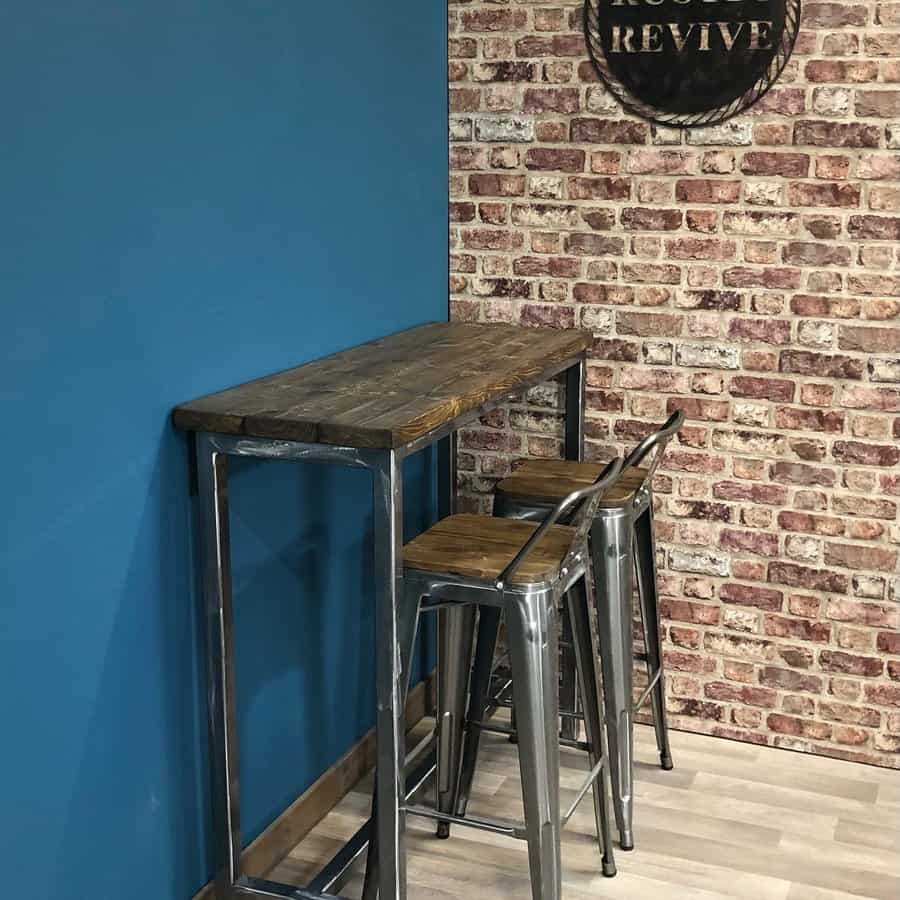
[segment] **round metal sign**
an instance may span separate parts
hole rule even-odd
[[[800,0],[585,0],[585,31],[590,55],[603,81],[624,107],[645,118],[669,126],[684,127],[715,124],[747,109],[764,95],[780,75],[793,50],[800,22]]]

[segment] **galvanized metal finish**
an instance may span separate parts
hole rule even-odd
[[[460,765],[475,625],[476,609],[474,604],[441,608],[438,612],[438,651],[437,658],[438,722],[437,809],[451,816],[455,813],[455,801],[458,794]],[[449,837],[449,821],[440,821],[437,836],[444,838]]]
[[[402,459],[443,439],[441,508],[448,513],[455,490],[455,432],[460,426],[505,401],[501,393],[485,398],[482,406],[436,425],[431,431],[396,449],[369,449],[201,432],[196,433],[201,538],[201,554],[208,682],[211,787],[215,833],[216,893],[218,900],[240,897],[267,897],[318,900],[331,896],[319,888],[338,889],[349,865],[369,845],[371,862],[366,896],[378,895],[384,900],[406,900],[405,844],[404,710],[418,613],[415,603],[407,603],[402,564]],[[241,871],[240,791],[236,721],[227,478],[228,455],[337,464],[367,469],[373,473],[375,582],[377,771],[373,818],[308,890],[248,877]],[[528,383],[537,383],[566,370],[568,382],[583,391],[585,356],[582,352],[529,377]],[[582,411],[578,409],[576,427],[580,444]],[[549,880],[558,879],[558,860]]]
[[[598,660],[599,637],[590,605],[595,595],[591,567],[587,564],[584,578],[572,587],[567,596],[566,608],[571,621],[571,628],[574,638],[574,654],[580,677],[585,729],[592,772],[598,771],[597,780],[593,784],[593,798],[597,835],[602,856],[602,873],[610,878],[616,874],[611,835],[609,807],[609,794],[610,756],[604,724],[605,713],[603,699],[600,689]]]
[[[227,459],[210,437],[199,435],[197,441],[198,480],[202,537],[201,545],[207,668],[207,687],[209,720],[211,797],[213,806],[215,877],[216,891],[222,898],[241,877],[241,853],[240,796],[235,699],[230,537],[227,486]]]
[[[533,900],[556,900],[561,887],[559,777],[558,606],[564,593],[572,592],[574,605],[587,609],[586,593],[577,589],[589,569],[588,532],[602,494],[614,483],[621,469],[620,460],[612,461],[593,485],[568,495],[548,514],[494,583],[435,573],[408,573],[407,588],[416,590],[421,608],[462,604],[479,604],[482,611],[478,653],[471,674],[469,707],[471,723],[464,738],[462,728],[453,727],[460,708],[456,688],[465,689],[467,679],[456,679],[461,666],[469,676],[474,620],[458,619],[459,627],[446,627],[447,653],[442,646],[440,677],[453,684],[453,690],[439,693],[438,713],[443,727],[449,723],[438,744],[438,773],[453,768],[457,784],[438,778],[439,809],[445,813],[439,833],[446,837],[450,823],[464,821],[465,808],[470,792],[490,677],[491,661],[501,609],[506,622],[508,651],[515,694],[516,724]],[[555,579],[546,585],[516,585],[512,578],[554,523],[564,517],[575,528],[572,543]],[[604,872],[613,873],[607,820],[604,831],[597,825],[604,844]],[[591,767],[606,771],[606,755],[599,743],[591,746]],[[587,627],[580,616],[573,613],[572,626]],[[589,684],[597,681],[582,664],[580,668]],[[580,636],[582,647],[593,643],[589,634]],[[599,723],[603,715],[595,706],[593,715]],[[602,730],[598,725],[591,733],[596,739]],[[602,780],[595,788],[595,794],[606,787]],[[598,695],[594,689],[591,700],[596,706]]]
[[[460,764],[460,774],[456,810],[456,814],[463,815],[467,807],[477,758],[482,726],[489,703],[489,694],[494,655],[501,617],[501,608],[483,605],[479,612],[476,650],[470,678],[467,724]],[[509,734],[513,734],[513,729],[508,729]]]
[[[648,504],[647,508],[635,523],[635,551],[637,566],[637,573],[649,683],[645,694],[649,692],[652,706],[653,719],[661,765],[664,770],[671,770],[673,765],[667,728],[661,635],[659,619],[658,585],[652,504]],[[636,705],[636,710],[645,703],[646,696],[642,696]]]
[[[605,637],[601,650],[601,664],[605,694],[607,731],[611,754],[611,773],[617,825],[622,849],[633,849],[633,712],[632,707],[633,683],[632,592],[633,557],[632,553],[633,521],[630,509],[602,510],[595,522],[591,538],[591,550],[596,586],[597,611],[599,632]]]
[[[632,744],[633,714],[649,696],[651,700],[662,768],[672,769],[666,720],[653,523],[651,482],[668,444],[684,423],[684,414],[676,411],[663,426],[646,437],[624,459],[622,471],[638,467],[653,453],[644,481],[628,504],[597,510],[591,528],[592,569],[597,584],[596,603],[599,622],[599,635],[615,815],[623,850],[633,848],[633,751]],[[636,564],[647,654],[649,687],[638,703],[633,705],[632,576]],[[528,504],[499,494],[495,499],[494,514],[542,522],[553,508],[545,503]],[[470,769],[477,753],[477,729],[463,758],[463,786],[471,781]],[[567,686],[578,680],[564,669],[574,661],[564,653],[561,658],[563,672],[561,689],[567,706],[570,701]],[[488,622],[487,633],[478,637],[478,647],[496,642],[497,625]],[[577,691],[583,702],[586,691]]]

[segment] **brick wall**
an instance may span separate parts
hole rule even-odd
[[[598,82],[587,60],[577,3],[509,0],[450,3],[452,312],[453,318],[591,330],[596,337],[589,371],[586,454],[598,458],[622,451],[678,407],[690,417],[656,484],[671,715],[678,727],[900,768],[900,523],[900,152],[900,3],[808,2],[795,54],[781,81],[753,111],[717,127],[683,132],[654,127],[622,112]],[[459,461],[465,506],[487,511],[493,484],[518,456],[557,456],[561,450],[560,391],[552,386],[534,391],[462,435]]]

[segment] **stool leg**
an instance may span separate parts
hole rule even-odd
[[[438,612],[438,711],[437,790],[437,810],[453,815],[459,790],[460,766],[475,626],[476,605],[470,605],[442,608]],[[441,838],[449,838],[450,822],[439,821],[436,835]]]
[[[492,670],[501,616],[501,608],[485,605],[480,607],[475,655],[470,684],[468,714],[460,770],[459,787],[455,806],[458,817],[465,815],[476,767],[481,735],[481,725],[484,719],[490,688]]]
[[[561,625],[563,646],[560,655],[560,707],[568,713],[580,713],[579,700],[578,670],[572,645],[573,640],[570,618],[564,610]],[[568,716],[561,718],[560,735],[563,739],[577,740],[579,731],[577,719]],[[562,603],[564,608],[567,601],[564,596]]]
[[[624,511],[618,515],[603,515],[596,518],[591,529],[591,550],[596,588],[596,602],[599,626],[601,659],[614,808],[621,849],[633,850],[633,645],[632,641],[633,525],[630,513]]]
[[[517,709],[518,744],[533,900],[561,900],[561,878],[559,787],[558,698],[557,670],[558,656],[557,613],[553,599],[544,593],[518,595],[506,594],[505,603],[510,657]]]
[[[663,770],[671,770],[673,766],[669,742],[666,712],[664,675],[659,617],[658,590],[652,508],[648,508],[635,522],[635,542],[638,582],[648,673],[651,679],[659,675],[651,696],[654,725],[661,764]]]
[[[602,871],[605,876],[612,877],[616,872],[611,835],[608,801],[609,775],[609,762],[603,725],[603,711],[598,676],[595,634],[590,613],[586,581],[578,582],[569,593],[566,599],[574,647],[574,653],[578,669],[586,736],[589,747],[589,769],[593,770],[598,761],[605,758],[605,762],[598,777],[593,786],[593,798],[598,841],[602,855]]]
[[[515,701],[515,685],[511,689],[512,705],[510,708],[510,725],[511,733],[508,739],[509,743],[516,744],[518,740],[517,723]]]

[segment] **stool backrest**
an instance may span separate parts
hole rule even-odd
[[[664,455],[668,443],[680,430],[685,420],[685,415],[683,411],[679,410],[672,414],[666,422],[657,430],[648,435],[625,457],[622,468],[623,472],[639,466],[652,451],[654,454],[641,486],[650,483]]]
[[[614,485],[623,470],[623,464],[621,458],[615,458],[606,465],[593,484],[569,494],[551,511],[497,579],[496,586],[500,591],[509,582],[512,576],[522,563],[540,542],[547,531],[562,517],[566,516],[577,507],[569,523],[575,530],[567,559],[576,549],[585,542],[598,507],[599,502],[604,493]]]

